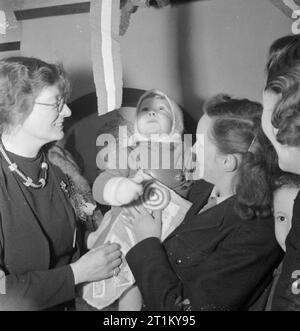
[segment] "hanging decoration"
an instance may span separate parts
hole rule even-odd
[[[8,25],[5,12],[2,10],[0,10],[0,34],[5,35],[6,33],[6,29]]]
[[[121,0],[120,6],[121,10],[120,31],[120,36],[124,36],[127,31],[128,28],[130,23],[131,14],[135,13],[137,11],[138,7],[149,7],[150,5],[149,0]]]
[[[272,3],[277,7],[287,16],[294,19],[298,17],[295,17],[295,12],[299,10],[300,10],[300,0],[268,0]]]
[[[136,12],[139,7],[152,7],[161,8],[170,4],[170,0],[91,0],[90,14],[91,36],[91,46],[94,80],[96,89],[98,104],[98,114],[101,115],[120,108],[122,103],[122,86],[123,88],[120,36],[124,36],[129,26],[131,14]]]
[[[130,19],[131,15],[137,11],[139,7],[149,7],[162,8],[169,5],[170,4],[170,0],[121,0],[121,15],[120,30],[120,34],[121,36],[125,35],[130,23]]]
[[[94,79],[96,88],[98,103],[98,114],[101,115],[121,107],[122,97],[122,88],[123,84],[122,79],[122,67],[119,30],[120,22],[120,0],[91,0],[90,14],[91,36],[91,47],[93,67]]]

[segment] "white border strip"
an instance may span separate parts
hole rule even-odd
[[[283,0],[283,3],[293,11],[299,10],[299,5],[298,5],[292,0]]]
[[[102,56],[103,60],[104,76],[105,86],[107,94],[107,110],[108,112],[116,109],[116,87],[114,77],[114,66],[112,48],[112,30],[111,32],[112,26],[112,0],[102,0],[101,21],[102,46]]]

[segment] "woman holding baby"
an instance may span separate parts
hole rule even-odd
[[[246,100],[233,99],[227,96],[218,96],[206,105],[204,115],[199,121],[197,130],[198,140],[194,147],[194,152],[199,155],[204,154],[204,180],[198,181],[193,187],[190,193],[190,198],[193,203],[182,224],[162,242],[160,241],[161,231],[161,216],[157,213],[150,215],[143,207],[131,206],[131,212],[135,218],[133,229],[138,242],[126,255],[126,259],[134,275],[137,284],[142,294],[145,310],[245,310],[254,309],[255,304],[271,280],[273,270],[279,264],[282,254],[275,237],[271,205],[272,194],[270,189],[271,177],[276,166],[274,149],[263,133],[261,127],[262,108],[260,104]]]
[[[300,48],[299,37],[294,36],[279,40],[271,47],[267,84],[264,94],[264,110],[258,103],[221,96],[215,98],[206,105],[204,114],[198,124],[197,132],[202,138],[194,145],[194,153],[204,157],[204,175],[191,189],[190,199],[193,203],[182,224],[161,243],[161,217],[159,213],[150,214],[143,208],[132,205],[130,209],[134,217],[133,230],[138,243],[125,255],[143,298],[144,308],[150,310],[248,310],[253,308],[270,282],[273,270],[280,262],[282,254],[275,237],[272,210],[271,184],[276,165],[273,144],[278,155],[279,165],[285,171],[300,174],[300,121],[299,110]],[[89,281],[96,281],[112,276],[121,264],[119,245],[108,244],[90,252],[80,258],[76,242],[75,219],[67,194],[59,183],[68,181],[60,171],[48,163],[42,148],[46,143],[63,138],[63,120],[71,114],[65,102],[68,92],[68,83],[62,69],[35,59],[12,58],[0,63],[2,121],[1,184],[0,270],[4,273],[7,286],[6,296],[0,296],[0,309],[23,309],[72,308],[75,295],[75,285]],[[300,198],[299,193],[294,204],[292,228],[286,240],[286,255],[280,280],[274,299],[274,309],[298,309],[300,302],[297,279],[293,279],[294,271],[300,270],[299,236]],[[26,181],[12,170],[15,163],[22,166],[22,172],[33,181]],[[49,205],[49,195],[53,199]]]
[[[283,261],[282,270],[273,299],[272,310],[300,310],[300,284],[299,280],[300,268],[300,207],[299,178],[294,176],[300,174],[300,36],[289,36],[276,40],[271,47],[267,67],[267,81],[263,96],[263,111],[256,105],[252,103],[247,107],[244,101],[240,109],[235,106],[238,101],[229,99],[217,100],[206,107],[206,111],[198,125],[198,133],[204,134],[205,150],[205,160],[204,179],[215,186],[199,183],[193,190],[191,196],[196,201],[181,226],[162,243],[158,240],[160,233],[160,217],[155,219],[144,210],[135,210],[136,219],[135,230],[139,243],[129,251],[126,257],[143,295],[146,309],[178,309],[197,310],[248,309],[253,295],[257,297],[273,268],[281,259],[274,237],[273,219],[271,215],[271,193],[274,188],[274,211],[276,236],[286,254]],[[277,152],[279,166],[285,173],[278,173],[275,166],[272,149],[261,133],[260,123],[265,134]],[[209,197],[217,197],[217,206],[208,209],[204,206]],[[222,208],[222,216],[218,218],[218,210]]]

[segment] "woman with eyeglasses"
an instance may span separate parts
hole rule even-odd
[[[75,286],[84,282],[97,281],[110,277],[117,273],[121,262],[119,246],[115,244],[107,244],[80,256],[76,238],[76,218],[70,202],[69,179],[55,166],[49,162],[44,150],[46,144],[64,138],[63,125],[65,118],[72,114],[65,102],[69,96],[70,87],[64,71],[60,66],[49,64],[34,58],[12,57],[0,60],[0,131],[1,135],[0,146],[0,310],[42,310],[46,309],[65,310],[74,309]]]

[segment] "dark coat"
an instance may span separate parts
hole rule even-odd
[[[10,180],[14,194],[20,201],[25,201],[17,207],[9,203],[10,197],[6,184],[7,179],[1,166],[0,168],[0,269],[6,273],[5,281],[0,279],[0,310],[39,310],[46,309],[75,299],[75,286],[73,273],[71,267],[67,264],[54,268],[50,268],[51,250],[49,239],[40,225],[39,219],[30,206],[23,195],[18,183],[13,176]],[[66,176],[56,167],[49,164],[49,171],[53,172],[53,176],[57,189],[57,193],[64,204],[68,214],[65,222],[69,222],[69,238],[71,247],[76,225],[74,213],[66,192],[61,189],[60,184],[61,181],[67,182]],[[69,258],[69,262],[76,260],[79,256],[79,251],[76,246]]]
[[[126,258],[142,293],[146,308],[150,310],[247,310],[257,300],[271,280],[274,268],[279,264],[282,254],[281,250],[276,241],[274,233],[274,222],[272,217],[265,219],[242,220],[234,210],[235,196],[198,215],[198,213],[206,203],[213,187],[205,182],[201,181],[192,188],[191,199],[194,203],[181,225],[161,244],[157,238],[149,238],[139,243],[128,252]]]
[[[293,311],[300,311],[300,192],[295,200],[293,212],[292,227],[286,239],[286,253],[283,260],[282,270],[275,291],[273,299],[272,310]]]

